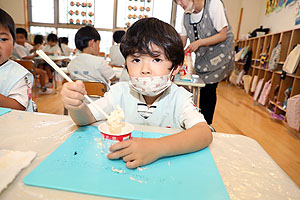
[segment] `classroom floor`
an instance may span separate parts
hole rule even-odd
[[[221,82],[217,89],[217,105],[212,126],[219,132],[244,135],[256,140],[274,160],[291,178],[300,188],[300,139],[294,135],[300,134],[289,128],[285,123],[271,119],[268,111],[262,106],[254,104],[250,96],[245,93],[242,89],[225,82]],[[38,94],[38,97],[34,100],[38,107],[38,111],[41,112],[55,114],[63,114],[63,106],[60,97],[61,84],[59,82],[57,92],[52,94]]]

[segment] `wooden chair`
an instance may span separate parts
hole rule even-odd
[[[93,97],[103,97],[106,91],[107,91],[107,87],[105,83],[99,82],[83,82],[85,86],[86,92],[87,90],[87,95]],[[67,115],[68,113],[68,111],[65,107],[64,109],[64,115]],[[63,84],[68,81],[64,80],[63,82]]]
[[[105,57],[105,52],[99,52],[99,56],[104,57]]]
[[[33,74],[34,78],[34,92],[35,94],[34,96],[36,99],[37,95],[37,79],[39,79],[39,76],[35,71],[34,61],[30,60],[13,60],[23,66],[25,68]]]

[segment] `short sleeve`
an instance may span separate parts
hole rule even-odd
[[[190,97],[186,102],[183,107],[183,109],[180,116],[180,123],[181,127],[182,127],[186,129],[190,128],[196,124],[202,122],[206,122],[203,115],[199,112],[197,107],[194,104],[192,97]]]
[[[22,78],[19,82],[18,81],[10,91],[7,97],[14,99],[20,103],[20,104],[26,108],[27,108],[29,100],[31,97],[31,88],[28,86],[32,83],[30,83],[30,79],[28,78],[27,77],[28,81],[26,84],[25,78]]]
[[[24,58],[24,57],[28,56],[26,51],[24,50],[26,49],[16,45],[13,52],[13,55],[20,59]]]
[[[184,15],[182,18],[181,27],[181,31],[180,36],[187,36],[187,32],[185,27],[184,24]]]
[[[110,65],[108,65],[108,63],[103,59],[102,59],[100,68],[99,69],[101,73],[108,82],[111,79],[115,76],[115,73]]]
[[[225,11],[223,3],[219,0],[212,0],[209,9],[210,17],[211,17],[213,24],[216,30],[219,32],[225,27],[228,26],[227,17],[226,19]]]

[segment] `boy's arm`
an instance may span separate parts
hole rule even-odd
[[[194,52],[200,47],[203,46],[208,46],[217,44],[226,40],[227,36],[227,26],[226,26],[218,33],[210,37],[202,39],[197,40],[193,42],[189,45],[185,51],[189,51]]]
[[[0,107],[10,108],[18,110],[23,110],[24,112],[25,108],[25,107],[21,105],[18,101],[12,98],[7,97],[1,94],[0,95]]]
[[[201,122],[186,130],[179,133],[163,137],[158,139],[144,138],[136,138],[115,144],[109,149],[114,153],[110,153],[107,157],[110,159],[117,159],[123,157],[124,162],[125,160],[127,168],[134,168],[148,164],[160,158],[170,156],[188,153],[192,152],[197,151],[206,147],[212,142],[212,134],[208,126],[205,122]]]
[[[95,122],[96,120],[91,112],[87,106],[83,101],[84,100],[84,96],[86,93],[84,85],[82,81],[78,81],[70,83],[65,83],[63,86],[61,93],[63,103],[65,107],[69,112],[71,117],[76,124],[80,126],[90,124]]]

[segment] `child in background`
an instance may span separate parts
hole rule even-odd
[[[98,56],[100,49],[99,47],[101,38],[98,32],[95,28],[89,26],[85,26],[78,30],[75,36],[75,42],[76,48],[82,52],[78,56],[71,60],[67,67],[72,79],[75,80],[89,81],[100,82],[104,82],[108,86],[110,81],[116,81],[115,74],[113,70],[104,59],[103,57]]]
[[[109,55],[110,59],[111,59],[110,64],[115,65],[121,66],[125,64],[125,60],[123,56],[120,51],[120,44],[121,40],[125,33],[125,31],[121,30],[117,31],[116,30],[113,34],[113,39],[116,44],[111,46]]]
[[[17,28],[16,31],[16,41],[12,55],[18,59],[33,59],[33,58],[38,55],[34,52],[37,48],[35,45],[34,47],[30,44],[27,41],[26,43],[28,35],[26,30],[22,28]],[[33,53],[35,54],[30,54]]]
[[[134,168],[148,164],[160,158],[197,151],[208,146],[212,140],[212,134],[202,114],[198,111],[193,102],[192,94],[183,88],[178,86],[171,82],[172,77],[177,74],[184,59],[184,54],[183,45],[180,36],[172,26],[155,18],[144,18],[134,23],[127,31],[121,43],[120,48],[123,55],[126,60],[126,64],[130,78],[130,82],[121,82],[117,83],[111,87],[110,91],[106,93],[104,97],[94,102],[99,106],[108,114],[115,110],[118,104],[123,109],[125,116],[125,121],[130,123],[154,126],[169,127],[182,129],[182,132],[156,139],[148,138],[135,138],[117,143],[111,146],[110,151],[113,152],[107,155],[108,159],[116,159],[123,158],[128,168]],[[69,111],[72,118],[77,125],[83,125],[90,124],[99,120],[105,120],[105,117],[90,105],[83,104],[85,91],[84,84],[80,81],[64,84],[61,93],[64,105]]]
[[[109,56],[111,60],[110,63],[110,64],[114,65],[123,66],[123,70],[120,76],[119,81],[129,81],[129,76],[127,70],[124,65],[125,64],[125,60],[123,56],[120,51],[120,44],[121,40],[125,33],[125,31],[121,30],[117,31],[115,31],[113,35],[113,38],[116,44],[117,45],[113,45],[110,49],[110,53]]]
[[[32,101],[31,96],[31,91],[33,80],[33,75],[27,70],[23,67],[17,63],[9,59],[11,56],[13,51],[15,39],[15,25],[13,20],[10,15],[0,8],[0,78],[0,107],[4,107],[9,108],[16,109],[20,110],[33,111]]]
[[[34,46],[35,44],[37,51],[39,49],[43,49],[44,48],[43,43],[44,45],[44,37],[41,35],[37,34],[36,36],[35,34],[34,41]]]
[[[57,46],[58,40],[57,35],[52,33],[47,36],[47,45],[44,46],[42,50],[48,55],[53,55],[57,56],[61,55],[61,51],[58,45]],[[53,82],[53,75],[54,69],[45,62],[43,61],[38,67],[45,70],[46,71],[48,76],[49,82],[51,85]]]
[[[27,31],[25,29],[21,28],[17,28],[16,31],[16,41],[13,53],[13,56],[19,59],[29,60],[34,58],[34,57],[38,55],[35,52],[40,46],[41,45],[37,44],[33,47],[30,44],[26,46],[29,47],[29,45],[33,48],[31,49],[29,49],[25,47],[27,35]],[[38,74],[41,86],[41,93],[51,93],[52,91],[51,89],[47,89],[45,85],[46,77],[46,71],[42,70],[43,69],[36,68],[33,73]],[[34,49],[34,53],[33,55],[30,54],[31,50]]]
[[[59,41],[59,46],[61,50],[63,56],[70,56],[70,54],[74,52],[74,50],[68,46],[68,42],[69,42],[67,37],[60,37],[58,41]]]

